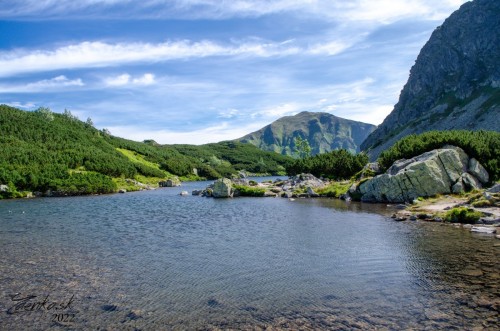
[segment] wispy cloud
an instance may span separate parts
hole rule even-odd
[[[32,102],[21,102],[15,101],[13,102],[6,102],[5,104],[9,106],[18,108],[23,109],[28,109],[26,110],[34,109],[36,106],[36,104]]]
[[[239,114],[239,110],[234,108],[231,108],[226,110],[220,111],[219,112],[218,116],[219,118],[230,119],[235,117]]]
[[[151,73],[146,73],[141,76],[133,78],[130,74],[126,73],[117,76],[109,77],[105,78],[104,81],[107,86],[116,86],[116,87],[120,86],[141,85],[145,86],[147,85],[151,85],[155,83],[155,75]]]
[[[70,69],[92,67],[98,67],[117,66],[121,64],[147,62],[151,63],[164,61],[215,56],[251,56],[264,57],[290,55],[299,52],[297,48],[279,43],[247,43],[236,45],[223,45],[210,41],[191,42],[187,40],[181,41],[169,41],[157,44],[145,43],[122,43],[86,42],[62,47],[51,50],[22,50],[9,51],[0,53],[0,77],[10,76],[21,73],[47,71],[61,69]]]
[[[234,17],[258,17],[271,14],[286,13],[304,16],[313,16],[320,19],[330,19],[335,18],[353,20],[393,21],[406,17],[417,17],[429,19],[442,19],[448,15],[450,8],[456,8],[467,0],[444,0],[440,1],[426,0],[381,0],[377,1],[369,0],[355,0],[351,1],[335,0],[234,0],[230,1],[210,0],[144,0],[140,1],[126,0],[22,0],[3,0],[0,4],[0,17],[48,19],[62,16],[66,17],[135,18],[175,18],[194,19],[198,18],[213,19],[224,19]]]
[[[291,102],[289,103],[285,103],[277,105],[252,113],[251,116],[252,119],[259,118],[271,118],[276,119],[285,116],[297,114],[303,106],[295,102]]]
[[[21,85],[0,85],[0,93],[21,93],[44,92],[52,92],[55,90],[63,90],[69,87],[80,87],[85,85],[81,78],[70,80],[65,75],[61,75],[51,79],[47,79]]]

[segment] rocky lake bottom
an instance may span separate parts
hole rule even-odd
[[[491,235],[477,234],[448,225],[418,221],[394,222],[389,216],[395,211],[389,206],[320,199],[239,198],[221,200],[179,195],[179,191],[203,188],[204,183],[185,183],[183,187],[95,197],[49,198],[0,202],[0,329],[5,330],[156,330],[279,329],[410,330],[498,330],[500,326],[500,241]]]

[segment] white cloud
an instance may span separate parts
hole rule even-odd
[[[270,123],[260,121],[249,123],[246,125],[231,126],[226,122],[206,128],[189,131],[157,130],[149,128],[143,128],[132,126],[112,126],[106,127],[111,131],[113,135],[137,141],[142,141],[146,139],[153,139],[159,143],[164,144],[191,144],[198,145],[236,139],[241,137],[249,133],[257,130]]]
[[[155,75],[151,73],[146,73],[141,76],[133,78],[130,74],[126,73],[116,76],[108,77],[104,79],[104,82],[107,86],[116,87],[135,85],[145,85],[143,86],[151,85],[155,83]]]
[[[193,58],[200,58],[212,56],[246,56],[267,57],[288,55],[298,53],[299,49],[278,43],[260,43],[256,42],[250,43],[223,45],[210,41],[191,42],[187,40],[181,41],[169,41],[157,44],[145,43],[118,43],[114,44],[101,42],[84,42],[66,46],[51,50],[13,51],[0,53],[0,77],[4,77],[22,73],[91,67],[100,67],[117,66],[121,64],[148,62],[152,63],[157,62]],[[152,77],[145,77],[146,82]]]
[[[251,113],[251,118],[269,118],[276,119],[284,116],[293,115],[301,111],[302,106],[300,104],[293,102],[289,102],[291,103],[286,103],[270,107],[257,112]]]
[[[110,77],[105,79],[105,81],[106,85],[111,86],[122,86],[127,85],[130,81],[130,77],[132,77],[128,74],[121,74],[121,75],[114,77]]]
[[[147,73],[142,76],[137,78],[135,78],[131,81],[135,84],[140,85],[151,85],[155,83],[155,78],[154,74],[148,73]]]
[[[52,92],[55,90],[63,90],[69,87],[80,87],[85,85],[82,80],[83,79],[78,78],[73,80],[68,79],[65,75],[61,75],[51,79],[41,80],[36,82],[30,83],[23,85],[0,85],[0,93],[20,93],[43,92]]]
[[[330,105],[328,109],[322,109],[322,111],[326,111],[340,117],[362,122],[369,123],[377,125],[381,124],[386,117],[393,109],[395,105],[387,104],[379,104],[375,103],[368,105],[365,103],[347,103],[349,104],[335,105]]]
[[[84,84],[80,78],[72,80],[69,80],[66,76],[62,75],[50,79],[38,81],[38,82],[27,84],[27,88],[32,88],[39,89],[56,87],[67,86],[83,86]]]

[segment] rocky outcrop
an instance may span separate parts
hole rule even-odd
[[[191,194],[206,197],[225,198],[229,197],[248,196],[273,197],[282,197],[289,198],[301,197],[305,198],[310,197],[318,197],[323,196],[316,192],[328,183],[310,174],[300,174],[285,180],[277,179],[273,182],[271,181],[266,181],[258,183],[252,180],[236,178],[231,180],[225,178],[219,179],[203,190],[193,190]]]
[[[168,179],[165,181],[160,181],[159,184],[160,187],[176,187],[181,186],[181,182],[178,177],[173,177],[169,179]]]
[[[485,169],[475,159],[471,159],[462,149],[454,146],[448,146],[441,149],[437,149],[423,154],[408,160],[398,160],[388,169],[386,173],[375,177],[360,184],[358,188],[362,196],[361,201],[378,202],[389,202],[393,203],[410,202],[419,197],[429,197],[441,194],[459,193],[468,190],[479,188],[488,182],[489,176]]]
[[[500,131],[500,61],[500,18],[500,1],[486,0],[475,0],[464,4],[437,28],[423,48],[410,72],[410,76],[400,95],[399,100],[394,109],[384,121],[361,145],[361,149],[369,152],[371,158],[375,159],[379,154],[407,135],[433,130],[445,130],[458,129],[477,130],[482,129],[496,131]]]
[[[313,155],[343,148],[349,150],[354,153],[359,151],[359,146],[371,132],[375,129],[375,125],[345,119],[337,117],[331,114],[318,112],[302,112],[296,115],[283,117],[255,132],[249,134],[237,140],[239,141],[252,144],[265,151],[273,151],[285,155],[295,155],[295,138],[299,137],[308,141],[311,148],[311,154]]]
[[[219,179],[214,183],[212,191],[212,197],[217,198],[228,198],[233,196],[233,189],[231,180],[226,178],[221,178],[223,179]]]

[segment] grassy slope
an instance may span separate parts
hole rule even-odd
[[[116,191],[119,186],[130,186],[130,182],[125,184],[125,177],[149,183],[174,175],[184,176],[185,179],[199,179],[193,173],[193,168],[200,168],[200,176],[211,178],[230,174],[243,169],[251,171],[260,170],[264,172],[277,173],[284,170],[284,166],[289,160],[288,158],[261,151],[255,147],[244,144],[212,144],[203,146],[171,145],[161,146],[150,143],[142,143],[112,136],[80,121],[69,113],[64,114],[56,114],[47,109],[40,111],[28,112],[0,104],[0,184],[10,184],[10,190],[22,190],[37,191],[56,190],[70,195],[75,194],[106,193]]]

